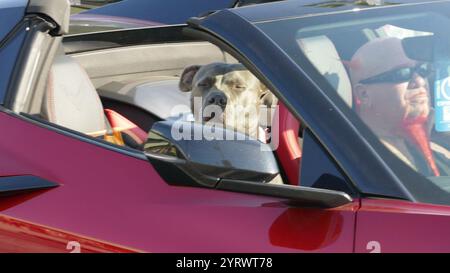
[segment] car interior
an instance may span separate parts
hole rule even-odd
[[[61,46],[51,66],[41,110],[39,116],[49,122],[119,146],[142,150],[149,131],[155,122],[176,117],[190,111],[190,94],[179,91],[178,83],[181,73],[185,67],[194,64],[208,64],[214,62],[237,63],[236,59],[213,44],[206,42],[184,42],[186,43],[152,44],[113,48],[69,54],[65,53]],[[280,141],[276,154],[288,155],[277,158],[283,167],[285,179],[289,184],[298,185],[299,168],[301,151],[298,135],[300,124],[283,105],[279,105]],[[173,105],[185,106],[174,112]]]
[[[48,80],[47,88],[42,105],[41,116],[50,122],[120,146],[141,150],[147,138],[147,134],[155,122],[182,115],[190,109],[190,93],[179,92],[178,83],[183,68],[193,64],[206,64],[214,62],[237,63],[236,59],[216,46],[208,42],[197,41],[165,44],[149,44],[120,47],[108,47],[104,49],[78,52],[72,48],[78,46],[70,43],[64,44],[65,49],[61,48],[54,60]],[[334,38],[323,35],[308,37],[296,37],[297,45],[305,54],[316,68],[329,82],[348,105],[352,106],[352,95],[349,77],[338,53]],[[278,111],[279,145],[275,152],[282,170],[283,180],[288,184],[299,185],[299,174],[302,152],[301,124],[281,102]],[[169,105],[185,106],[174,112]],[[69,54],[64,51],[75,51]]]
[[[48,121],[94,137],[101,137],[112,143],[139,149],[140,145],[146,140],[147,133],[155,121],[166,119],[171,116],[171,109],[167,105],[184,105],[189,106],[189,96],[178,91],[178,79],[183,68],[193,63],[204,64],[216,61],[228,62],[233,60],[223,52],[208,44],[202,43],[190,43],[192,44],[149,45],[112,49],[69,55],[60,50],[54,61],[49,77],[47,90],[42,109],[42,114]]]

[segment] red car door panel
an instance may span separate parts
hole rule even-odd
[[[416,203],[405,201],[363,199],[361,207],[357,215],[356,244],[355,248],[356,252],[450,252],[450,236],[447,235],[450,228],[450,207]]]
[[[80,238],[81,251],[126,251],[130,249],[152,252],[255,252],[340,251],[351,252],[353,248],[355,213],[359,202],[331,210],[291,208],[282,200],[272,197],[244,194],[200,188],[171,186],[164,182],[152,166],[147,161],[80,140],[40,126],[8,114],[0,113],[0,126],[7,129],[0,136],[0,175],[34,175],[60,184],[59,187],[34,193],[0,199],[0,245],[4,246],[0,251],[53,251],[70,252],[66,249],[68,242]],[[31,240],[33,244],[20,243],[21,249],[10,242],[14,240]],[[30,235],[29,229],[38,230]],[[91,245],[104,246],[96,249]],[[36,245],[42,244],[43,248],[39,249]],[[292,241],[284,234],[290,234]]]

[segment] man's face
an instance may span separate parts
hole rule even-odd
[[[404,52],[401,44],[401,40],[394,38],[388,38],[379,40],[367,44],[360,48],[355,54],[352,60],[353,64],[352,73],[353,88],[355,95],[359,102],[359,112],[361,116],[375,131],[383,130],[389,133],[394,133],[395,130],[405,124],[406,121],[411,121],[419,117],[428,117],[430,110],[430,96],[428,80],[426,78],[431,70],[431,65],[424,63],[420,63],[407,57]]]
[[[430,110],[430,97],[428,80],[415,72],[408,81],[398,83],[384,82],[368,84],[364,84],[362,88],[365,92],[361,107],[366,107],[366,111],[383,119],[385,122],[394,126],[401,124],[405,121],[420,117],[428,117]],[[412,68],[417,65],[417,63],[411,63],[407,65]]]

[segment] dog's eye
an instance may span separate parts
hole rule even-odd
[[[211,86],[210,83],[206,82],[202,82],[198,84],[198,87],[205,88],[209,88]]]
[[[233,87],[236,89],[241,90],[245,90],[247,88],[246,85],[241,84],[237,84]]]

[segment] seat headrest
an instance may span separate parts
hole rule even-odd
[[[49,74],[47,90],[44,100],[43,108],[44,114],[50,122],[87,134],[94,137],[104,135],[106,131],[105,117],[102,104],[96,90],[84,69],[70,56],[62,55],[56,57],[53,65]]]
[[[296,40],[306,56],[316,68],[327,80],[334,88],[343,100],[351,107],[352,105],[352,89],[350,80],[346,70],[334,45],[328,37],[324,36],[318,36],[314,37],[302,38]]]

